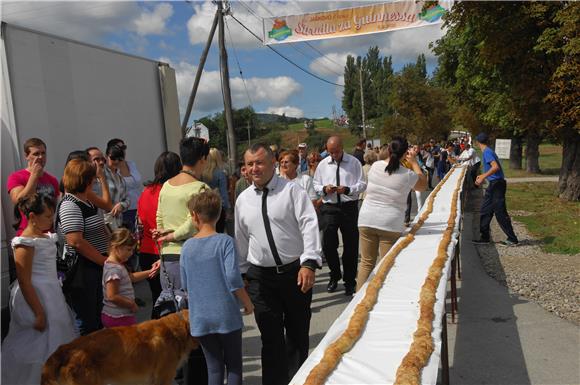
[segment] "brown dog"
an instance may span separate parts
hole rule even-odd
[[[60,346],[49,358],[43,367],[41,385],[68,385],[145,384],[158,385],[171,384],[177,369],[184,361],[192,350],[199,346],[198,341],[190,335],[188,311],[184,310],[179,313],[169,315],[158,320],[153,320],[131,326],[116,327],[102,330],[80,337],[68,344]]]

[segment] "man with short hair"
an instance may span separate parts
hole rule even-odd
[[[478,186],[482,184],[486,178],[490,184],[486,189],[480,212],[480,239],[472,241],[476,244],[490,244],[490,224],[494,214],[502,230],[507,235],[507,240],[500,242],[505,246],[514,246],[518,244],[518,239],[514,232],[509,214],[508,214],[505,200],[506,186],[506,182],[499,159],[494,151],[489,146],[489,139],[488,135],[484,133],[477,134],[476,140],[482,152],[483,164],[483,174],[477,176],[475,183]]]
[[[327,292],[334,292],[337,288],[338,281],[343,278],[345,286],[345,295],[350,296],[355,293],[358,254],[359,234],[357,225],[358,219],[358,195],[366,190],[366,184],[361,164],[355,157],[344,152],[341,138],[337,136],[331,136],[326,143],[329,156],[320,162],[315,172],[313,184],[316,192],[323,196],[323,203],[320,209],[323,233],[323,252],[331,270],[331,276],[327,288]],[[341,271],[340,262],[337,249],[339,245],[338,232],[339,228],[342,234],[343,244],[342,264],[344,275]]]
[[[235,234],[240,257],[240,270],[246,276],[248,292],[255,307],[255,318],[262,337],[262,384],[267,385],[287,384],[308,356],[312,293],[315,277],[315,270],[321,266],[320,242],[316,212],[305,190],[298,185],[275,174],[275,158],[269,147],[257,142],[243,154],[247,170],[254,184],[239,194],[235,207]]]
[[[304,173],[308,171],[308,167],[307,154],[308,147],[306,143],[301,143],[298,145],[299,161],[299,166],[298,173],[300,174]]]
[[[46,150],[46,145],[40,138],[30,138],[24,142],[23,148],[27,162],[27,167],[10,174],[7,181],[7,188],[12,202],[16,205],[21,198],[37,193],[49,196],[56,202],[60,193],[57,179],[53,176],[44,170],[47,161]],[[18,227],[16,235],[20,235],[27,225],[26,217],[21,212],[21,220]]]

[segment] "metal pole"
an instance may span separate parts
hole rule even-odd
[[[191,93],[189,98],[187,108],[183,120],[181,128],[182,132],[182,136],[185,137],[188,122],[192,109],[197,91],[205,63],[212,41],[214,37],[218,21],[219,14],[219,10],[216,12],[206,45],[200,59]]]
[[[248,120],[247,125],[248,141],[248,148],[251,147],[251,136],[250,127],[250,123]]]
[[[237,155],[236,137],[233,122],[233,118],[229,77],[227,53],[225,45],[224,20],[224,10],[222,1],[218,1],[217,3],[219,15],[219,30],[218,37],[220,53],[220,66],[224,106],[224,112],[227,128],[227,134],[229,146],[228,151],[230,173],[235,170]]]
[[[362,80],[362,63],[361,61],[361,65],[359,68],[359,81],[361,98],[362,118],[363,134],[363,136],[366,140],[366,132],[365,117],[364,96]]]

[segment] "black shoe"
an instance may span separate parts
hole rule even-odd
[[[327,286],[327,292],[331,293],[336,291],[338,283],[338,281],[331,278]]]
[[[347,285],[349,286],[345,286],[345,296],[350,296],[354,295],[355,291],[355,286]]]
[[[485,239],[479,239],[475,240],[472,240],[472,243],[478,245],[485,245],[490,244],[490,241]]]

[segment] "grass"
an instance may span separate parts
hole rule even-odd
[[[525,170],[525,165],[526,160],[525,155],[525,147],[524,150],[524,155],[522,165],[524,169],[520,170],[517,170],[509,168],[509,159],[500,160],[503,167],[505,176],[507,178],[528,177],[532,177],[540,175],[558,175],[561,167],[562,159],[562,146],[550,144],[541,144],[539,149],[540,153],[539,161],[541,174],[537,174],[529,173]],[[481,159],[481,153],[478,148],[476,150]]]
[[[519,222],[524,223],[532,235],[543,242],[542,248],[547,252],[566,254],[575,254],[580,253],[580,203],[560,200],[555,194],[557,183],[553,182],[537,182],[533,183],[509,183],[506,195],[507,199],[507,205],[510,211],[517,211],[513,217]]]

